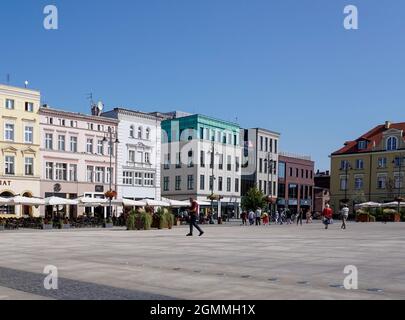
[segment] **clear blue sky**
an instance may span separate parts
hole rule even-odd
[[[262,127],[282,132],[282,150],[312,155],[319,169],[327,169],[329,165],[328,155],[342,145],[344,141],[355,138],[372,127],[387,120],[405,121],[405,1],[401,0],[129,0],[102,1],[49,0],[2,0],[0,11],[0,82],[5,83],[6,73],[11,73],[11,85],[22,85],[27,78],[31,86],[42,91],[43,101],[55,107],[84,112],[88,110],[87,93],[92,92],[95,98],[103,100],[108,107],[122,105],[145,111],[167,111],[175,109],[201,113],[228,120],[238,119],[242,127]],[[59,31],[46,31],[43,27],[43,7],[48,4],[57,4],[59,11]],[[359,9],[359,31],[346,31],[343,27],[343,7],[354,3]]]

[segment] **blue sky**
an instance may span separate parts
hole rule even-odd
[[[87,93],[92,92],[95,98],[103,100],[107,107],[125,106],[144,111],[162,111],[181,110],[201,113],[227,120],[238,120],[242,127],[262,127],[282,132],[281,148],[286,151],[311,155],[320,169],[329,169],[329,153],[341,147],[344,141],[356,138],[370,128],[387,120],[404,122],[405,90],[405,2],[401,0],[195,0],[143,0],[87,1],[67,0],[40,1],[30,0],[2,0],[0,14],[0,82],[5,83],[7,73],[11,73],[11,84],[20,86],[28,78],[31,87],[42,90],[43,101],[55,107],[84,112],[88,111]],[[59,10],[59,31],[46,31],[43,27],[43,8],[48,4],[56,4]],[[359,31],[348,31],[343,28],[343,8],[351,3],[359,8]]]

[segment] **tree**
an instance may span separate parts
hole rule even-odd
[[[242,200],[241,204],[243,209],[247,211],[251,210],[255,211],[259,208],[263,208],[267,205],[265,196],[258,188],[254,187],[247,192],[246,196],[243,197]]]

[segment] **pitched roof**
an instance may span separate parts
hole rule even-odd
[[[380,144],[383,138],[383,134],[387,131],[393,129],[402,130],[402,136],[405,141],[405,122],[400,123],[387,123],[383,125],[379,125],[375,127],[366,133],[362,135],[357,139],[353,141],[349,141],[345,142],[344,147],[332,153],[332,155],[346,154],[357,153],[366,153],[372,151],[374,147]],[[358,149],[358,142],[363,140],[368,141],[366,149]]]

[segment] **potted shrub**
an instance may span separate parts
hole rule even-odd
[[[42,229],[45,230],[52,230],[53,228],[53,226],[52,221],[46,218],[44,219],[40,218],[42,219]]]
[[[370,218],[369,213],[360,209],[361,210],[357,210],[356,215],[356,222],[369,222],[370,220]]]
[[[400,214],[394,209],[384,209],[383,211],[384,221],[387,222],[387,221],[394,222],[400,222]]]
[[[104,219],[103,226],[103,228],[113,228],[114,225],[113,224],[112,218],[110,216],[108,219]]]
[[[168,226],[169,229],[172,229],[175,221],[175,218],[173,214],[169,211],[167,211],[166,215],[166,219]]]
[[[127,229],[128,230],[136,230],[136,213],[135,211],[131,211],[126,221]]]
[[[143,228],[143,230],[150,230],[152,225],[152,215],[150,213],[146,212],[142,212],[140,216],[140,218]]]

